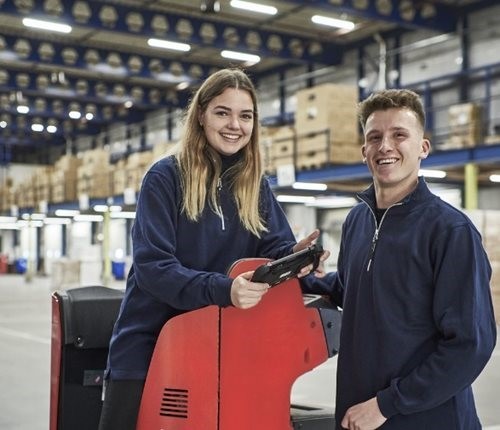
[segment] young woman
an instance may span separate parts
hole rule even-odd
[[[252,272],[244,273],[232,280],[225,273],[234,260],[250,257],[279,258],[307,247],[319,236],[317,230],[297,244],[287,221],[268,184],[263,178],[258,139],[259,131],[256,92],[252,83],[245,73],[236,69],[224,69],[210,76],[197,91],[187,111],[184,134],[177,154],[158,161],[145,175],[137,204],[137,214],[132,233],[133,243],[133,263],[128,276],[125,295],[110,343],[103,409],[99,430],[135,429],[142,391],[156,339],[165,322],[180,313],[209,305],[232,306],[244,309],[257,305],[269,288],[267,284],[250,282]]]

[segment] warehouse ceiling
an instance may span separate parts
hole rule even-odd
[[[98,1],[94,0],[0,0],[0,163],[20,160],[26,155],[41,154],[54,145],[62,146],[79,135],[96,135],[115,122],[140,123],[147,112],[163,108],[184,107],[194,87],[212,71],[231,65],[244,65],[256,79],[297,65],[306,65],[311,68],[341,64],[344,50],[372,41],[375,34],[384,36],[395,32],[429,29],[439,34],[454,32],[462,16],[472,10],[492,5],[495,1],[334,0],[286,1],[257,1],[277,9],[274,15],[246,11],[235,7],[235,1],[137,0]],[[310,19],[315,15],[352,21],[354,29],[340,29],[314,24]],[[71,32],[57,34],[52,23],[49,31],[27,27],[25,17],[71,26]],[[252,64],[222,57],[224,49],[259,56],[261,61]],[[178,51],[156,47],[153,39],[181,44],[189,51]]]

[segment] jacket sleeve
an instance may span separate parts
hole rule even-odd
[[[344,289],[342,280],[343,266],[343,254],[344,234],[344,228],[342,234],[342,238],[337,263],[337,271],[328,273],[322,278],[318,278],[312,274],[305,277],[300,280],[301,282],[302,291],[305,293],[319,294],[328,296],[331,302],[338,307],[343,308]]]
[[[228,277],[220,273],[198,271],[183,266],[176,257],[176,230],[177,222],[180,211],[180,189],[177,183],[177,173],[174,165],[170,165],[165,169],[152,168],[145,176],[138,199],[136,218],[132,231],[133,243],[133,268],[138,286],[159,301],[182,310],[190,310],[213,304],[221,306],[227,306],[231,304],[230,291],[232,280]]]
[[[434,293],[433,316],[438,338],[435,350],[406,376],[396,378],[392,380],[389,387],[377,393],[377,399],[382,413],[387,419],[396,414],[409,414],[433,408],[448,400],[472,383],[480,373],[490,357],[496,343],[496,326],[493,313],[489,284],[491,269],[478,232],[470,224],[461,223],[442,233],[435,238],[433,246],[434,276]]]

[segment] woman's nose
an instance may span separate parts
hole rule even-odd
[[[229,124],[230,128],[235,129],[239,129],[240,127],[239,119],[238,116],[229,116]]]

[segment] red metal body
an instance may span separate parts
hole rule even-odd
[[[211,306],[175,317],[165,324],[157,342],[148,374],[141,404],[137,430],[290,430],[290,397],[292,385],[297,378],[326,360],[328,356],[321,320],[317,309],[304,307],[299,283],[295,278],[272,288],[257,306],[247,310]],[[268,260],[258,259],[239,260],[231,269],[229,275],[234,277],[241,273],[254,269]]]

